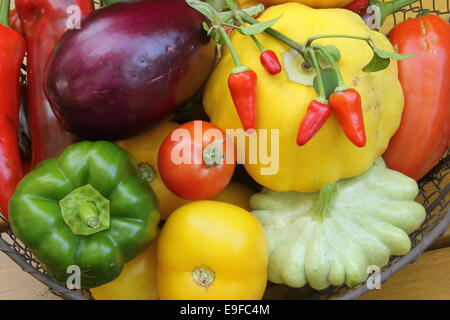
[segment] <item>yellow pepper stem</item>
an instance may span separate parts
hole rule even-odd
[[[192,272],[192,276],[195,283],[200,286],[204,288],[207,290],[209,286],[210,286],[214,283],[215,279],[215,272],[206,267],[199,267],[201,268],[197,268]]]

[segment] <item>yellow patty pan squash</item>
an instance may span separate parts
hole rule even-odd
[[[269,263],[269,280],[275,283],[281,283],[294,287],[301,287],[308,283],[314,289],[321,290],[331,285],[339,286],[344,284],[351,287],[367,279],[369,266],[383,266],[387,264],[391,255],[405,255],[411,249],[411,242],[408,235],[417,229],[425,219],[425,209],[414,200],[419,191],[416,181],[398,172],[387,169],[381,157],[370,169],[358,177],[342,180],[335,184],[329,184],[323,187],[320,193],[276,192],[265,189],[251,198],[252,212],[264,226],[268,238],[270,254]]]
[[[357,148],[347,139],[334,115],[330,117],[322,129],[309,143],[302,147],[297,146],[296,137],[300,122],[304,118],[309,102],[318,96],[313,87],[290,81],[285,71],[275,76],[269,75],[260,64],[259,51],[250,38],[234,31],[231,39],[243,62],[258,74],[257,95],[257,129],[279,130],[279,169],[276,174],[264,175],[261,169],[270,166],[261,162],[244,164],[248,172],[258,183],[268,188],[278,191],[316,192],[325,184],[360,174],[368,169],[387,147],[389,141],[399,126],[404,102],[403,93],[398,77],[397,63],[393,60],[387,69],[373,73],[365,73],[361,70],[371,59],[373,55],[372,50],[364,41],[338,38],[316,40],[319,44],[336,46],[341,54],[339,65],[347,85],[356,88],[362,96],[363,109],[368,144],[363,148]],[[368,28],[360,17],[354,13],[343,9],[314,9],[298,3],[288,3],[268,8],[259,19],[263,21],[280,17],[273,28],[301,43],[305,43],[308,37],[327,34],[345,34],[372,37],[378,47],[386,51],[394,52],[393,47],[385,36]],[[229,50],[224,50],[223,56],[207,82],[204,95],[204,107],[212,122],[223,129],[235,129],[242,127],[231,98],[227,84],[228,77],[234,66]],[[267,49],[273,49],[280,57],[291,49],[268,34],[261,34],[256,36]]]

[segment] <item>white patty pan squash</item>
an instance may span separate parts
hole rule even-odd
[[[372,265],[383,266],[387,264],[391,255],[404,255],[411,250],[411,243],[408,235],[417,229],[425,219],[426,213],[424,207],[414,201],[418,193],[417,182],[402,174],[387,168],[380,157],[367,172],[354,178],[342,180],[334,184],[325,185],[319,193],[277,192],[265,189],[260,193],[253,195],[250,202],[254,214],[264,227],[268,238],[270,254],[269,267],[269,281],[298,288],[308,284],[314,289],[321,290],[331,285],[339,286],[344,284],[351,287],[364,281],[368,277],[367,268]]]

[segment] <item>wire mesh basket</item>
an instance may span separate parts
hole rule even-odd
[[[423,204],[426,209],[427,217],[420,229],[411,234],[412,248],[407,255],[400,257],[391,257],[390,262],[381,269],[381,283],[385,282],[394,274],[406,265],[415,261],[425,249],[429,247],[438,237],[444,233],[450,222],[450,154],[448,153],[437,166],[430,171],[419,183],[420,191],[417,201]],[[23,245],[7,226],[0,235],[0,249],[25,271],[44,284],[56,295],[66,300],[82,300],[93,299],[88,290],[72,291],[51,279],[46,273],[43,267],[28,248]],[[355,299],[369,290],[364,282],[351,289],[343,286],[339,287],[331,287],[321,291],[316,291],[309,287],[294,289],[286,286],[269,283],[264,299]],[[427,9],[441,16],[448,21],[450,17],[450,0],[420,0],[415,4],[397,12],[388,19],[380,31],[387,33],[391,27],[406,19],[414,17],[423,10]]]

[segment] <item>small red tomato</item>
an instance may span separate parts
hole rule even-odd
[[[173,193],[182,198],[189,200],[202,200],[209,199],[219,194],[229,183],[232,177],[235,167],[234,149],[226,138],[224,131],[210,123],[203,121],[196,120],[183,124],[169,134],[169,135],[163,142],[160,148],[158,156],[158,166],[161,178],[165,184]]]

